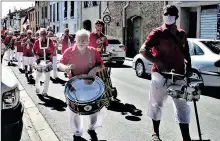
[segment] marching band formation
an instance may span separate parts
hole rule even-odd
[[[73,136],[73,141],[83,141],[82,135],[83,133],[82,124],[83,122],[82,115],[88,115],[90,119],[90,124],[88,132],[94,141],[98,141],[95,130],[102,125],[101,110],[104,106],[108,107],[109,105],[108,101],[112,98],[113,95],[105,91],[108,89],[112,90],[110,79],[105,70],[106,66],[101,57],[102,53],[106,53],[106,48],[108,44],[106,36],[101,32],[104,25],[103,20],[98,20],[94,22],[96,31],[91,33],[84,29],[77,31],[74,36],[69,34],[69,29],[65,29],[64,33],[60,39],[57,38],[52,31],[48,31],[44,28],[42,28],[33,35],[32,30],[29,30],[25,33],[22,32],[18,37],[13,36],[13,32],[7,32],[3,40],[5,47],[2,47],[2,60],[5,51],[7,50],[8,54],[7,60],[9,67],[14,60],[18,61],[19,72],[24,73],[29,83],[33,78],[33,67],[36,71],[36,93],[40,93],[44,96],[47,96],[49,85],[51,71],[53,70],[53,77],[56,81],[58,79],[57,72],[57,68],[68,75],[69,81],[66,83],[64,93],[68,107],[69,122]],[[183,79],[172,79],[168,75],[172,73],[166,73],[174,69],[177,74],[178,72],[181,76],[190,75],[191,66],[191,62],[189,54],[189,49],[185,32],[175,24],[178,17],[178,9],[172,5],[168,5],[164,10],[164,24],[151,32],[142,46],[140,52],[144,57],[154,63],[152,71],[152,80],[150,91],[150,99],[148,107],[148,116],[152,119],[153,127],[152,141],[161,141],[159,134],[159,127],[162,115],[163,106],[168,96],[167,90],[173,83],[184,86],[185,82]],[[190,112],[190,108],[187,102],[188,97],[186,101],[182,101],[177,98],[173,98],[176,119],[180,126],[183,139],[183,141],[191,141],[189,132]],[[57,67],[57,52],[59,43],[63,44],[61,49],[62,57]],[[45,79],[42,92],[40,89],[40,79],[43,74]],[[105,77],[101,77],[100,73],[103,73]],[[15,57],[14,54],[14,50],[16,50]],[[168,90],[173,91],[173,89]]]

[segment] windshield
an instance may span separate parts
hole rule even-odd
[[[108,39],[108,43],[111,44],[120,44],[122,43],[118,40],[114,39]]]
[[[207,46],[212,52],[216,54],[220,54],[220,41],[200,41]]]

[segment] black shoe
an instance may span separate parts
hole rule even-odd
[[[24,73],[25,71],[23,69],[19,68],[20,73]]]
[[[12,63],[10,62],[8,62],[8,66],[12,66]]]
[[[88,134],[90,135],[91,139],[91,141],[98,141],[97,135],[95,131],[96,130],[88,130]]]
[[[64,73],[64,76],[67,78],[68,77],[67,73]]]
[[[88,141],[86,140],[80,136],[76,136],[74,135],[73,137],[73,141]]]

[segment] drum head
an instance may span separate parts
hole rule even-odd
[[[68,81],[65,87],[65,93],[68,99],[74,102],[84,103],[93,101],[95,100],[104,94],[105,87],[103,82],[99,77],[95,77],[95,78],[92,84],[87,84],[85,83],[85,79],[78,79],[77,77],[73,77],[70,81]]]

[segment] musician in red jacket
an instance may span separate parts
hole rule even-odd
[[[32,78],[33,78],[32,73],[32,67],[35,61],[34,55],[32,51],[35,40],[32,36],[32,32],[33,31],[29,30],[27,32],[27,37],[26,37],[22,40],[22,44],[21,45],[23,49],[23,62],[25,69],[25,75],[27,79],[27,80],[29,83]],[[29,67],[29,73],[28,71],[28,65]],[[28,73],[29,74],[31,75],[29,77]]]
[[[35,34],[35,40],[38,40],[40,38],[39,31],[39,29]]]
[[[40,65],[40,62],[43,60],[50,60],[52,63],[52,54],[54,53],[55,49],[52,39],[51,41],[47,36],[47,30],[45,28],[41,28],[39,34],[40,34],[40,38],[36,41],[33,48],[33,52],[37,60],[37,64]],[[41,71],[36,71],[36,93],[40,93],[40,78],[44,72],[45,79],[44,83],[44,87],[42,93],[43,96],[46,96],[48,91],[50,78],[50,72],[51,72],[48,68],[48,71],[44,71],[40,72]],[[44,49],[42,48],[45,48],[45,56],[44,55]],[[45,58],[43,57],[47,57]]]
[[[55,34],[51,31],[48,32],[48,37],[53,41],[55,49],[54,53],[52,55],[53,69],[53,74],[54,82],[58,81],[57,70],[57,56],[58,42],[58,38],[54,35]]]
[[[4,43],[6,48],[7,48],[8,57],[7,61],[8,59],[8,66],[11,66],[13,61],[12,58],[13,60],[13,55],[14,45],[15,39],[13,37],[13,33],[10,31],[9,31],[7,36],[5,38],[3,43]]]
[[[69,34],[69,30],[67,27],[64,31],[64,33],[61,38],[62,48],[61,50],[62,54],[63,54],[65,50],[71,46],[74,42],[74,37],[73,37]]]
[[[23,73],[24,72],[23,57],[23,47],[21,45],[22,41],[25,37],[25,33],[23,31],[22,33],[21,31],[20,36],[18,36],[15,42],[15,44],[17,47],[17,52],[18,66],[20,72]]]

